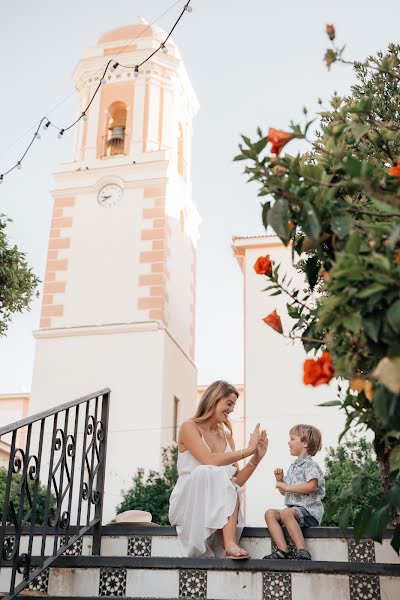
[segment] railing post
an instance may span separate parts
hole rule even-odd
[[[97,521],[93,530],[93,536],[92,555],[100,555],[101,545],[102,521],[104,498],[104,489],[106,466],[107,440],[108,434],[109,407],[110,395],[110,391],[102,395],[101,428],[101,436],[99,448],[99,467],[96,484],[96,490],[99,494],[99,499],[95,506],[95,514],[94,516]]]

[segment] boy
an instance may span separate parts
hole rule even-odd
[[[296,547],[296,553],[293,559],[304,560],[311,560],[311,556],[305,547],[305,543],[301,528],[305,527],[318,526],[321,522],[324,511],[322,500],[325,494],[325,485],[324,478],[321,468],[312,458],[322,448],[322,439],[320,431],[311,425],[300,424],[292,427],[289,433],[289,444],[290,454],[296,458],[289,468],[285,477],[282,468],[275,469],[276,487],[285,498],[285,504],[286,508],[282,510],[268,509],[265,514],[266,523],[271,536],[278,549],[263,558],[268,559],[290,559],[287,543],[282,528],[283,524]]]

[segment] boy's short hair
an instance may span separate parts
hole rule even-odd
[[[294,426],[290,429],[289,434],[294,435],[298,435],[301,441],[307,443],[307,450],[309,455],[314,456],[317,452],[321,450],[322,446],[322,436],[320,430],[315,427],[311,425],[299,424]]]

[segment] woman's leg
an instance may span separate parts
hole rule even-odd
[[[237,545],[236,534],[237,523],[238,519],[239,506],[239,498],[236,504],[235,510],[229,518],[227,523],[222,530],[223,540],[225,551],[234,556],[240,557],[241,556],[248,556],[248,552],[242,549]]]

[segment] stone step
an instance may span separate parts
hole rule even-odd
[[[355,544],[350,532],[344,536],[337,528],[324,528],[310,528],[304,531],[307,545],[313,559],[319,561],[328,561],[394,563],[400,564],[400,559],[393,549],[390,544],[390,531],[386,532],[386,537],[381,544],[368,539],[362,539],[359,544]],[[112,556],[176,557],[180,555],[176,532],[174,527],[141,527],[109,525],[103,528],[103,535],[101,547],[101,555]],[[250,554],[252,558],[258,559],[270,553],[272,548],[271,539],[266,528],[244,528],[241,544]],[[67,551],[67,555],[81,555],[88,556],[92,554],[92,536],[85,536]],[[38,534],[34,540],[32,552],[37,555],[40,551],[41,538]],[[46,553],[51,554],[53,550],[53,539],[49,537],[46,543]],[[27,546],[27,539],[24,535],[21,539],[20,553],[24,551]]]
[[[304,600],[308,598],[315,600],[399,600],[400,568],[398,564],[279,560],[273,561],[252,559],[243,561],[215,558],[204,559],[167,557],[63,556],[45,573],[34,582],[33,590],[47,594],[56,600],[81,598],[118,597],[134,598],[142,600],[152,598],[177,600],[183,598],[223,600]],[[3,569],[0,578],[1,584],[0,589],[8,589],[4,586],[7,569]],[[32,566],[39,564],[40,558],[32,557]]]

